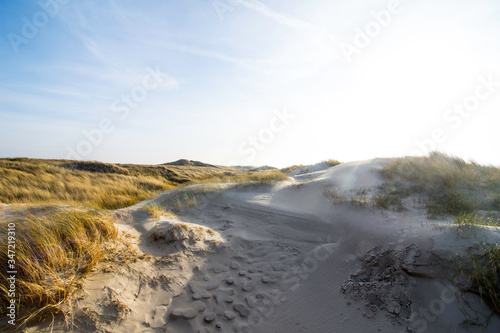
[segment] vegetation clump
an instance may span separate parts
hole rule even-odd
[[[476,293],[490,306],[500,315],[500,244],[497,242],[490,242],[478,241],[477,243],[468,248],[465,255],[458,255],[452,262],[456,275],[464,278],[467,282],[466,287],[462,289]],[[459,231],[469,230],[478,227],[491,226],[500,227],[500,218],[483,217],[469,214],[464,214],[456,218],[456,222]]]
[[[234,175],[219,175],[208,177],[198,182],[202,183],[219,183],[256,184],[271,184],[277,181],[282,181],[287,179],[288,177],[286,174],[279,170],[275,169],[276,170],[267,170],[263,171],[251,172],[242,173]]]
[[[342,164],[343,163],[339,161],[334,159],[331,159],[327,160],[321,162],[329,165],[332,167]]]
[[[471,213],[477,210],[500,210],[500,168],[480,165],[473,162],[466,162],[462,159],[433,151],[428,157],[409,157],[394,159],[379,171],[386,180],[379,190],[379,197],[377,201],[380,206],[384,208],[394,204],[398,204],[400,199],[413,194],[419,195],[427,207],[429,215],[436,216],[448,214],[457,215],[464,213]]]
[[[148,214],[148,216],[154,219],[158,220],[163,216],[168,216],[173,217],[177,216],[175,214],[171,212],[166,210],[159,205],[155,203],[148,205],[143,208]]]
[[[77,290],[83,278],[101,261],[113,252],[119,242],[119,232],[114,224],[115,216],[108,212],[92,210],[72,209],[65,207],[48,206],[26,208],[13,213],[0,221],[0,290],[0,306],[2,313],[10,303],[8,271],[16,270],[15,298],[20,322],[26,322],[35,317],[40,319],[61,309],[61,305]],[[15,253],[7,250],[15,241]]]

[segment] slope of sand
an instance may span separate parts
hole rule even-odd
[[[400,213],[384,211],[370,207],[361,208],[348,205],[333,205],[323,192],[331,188],[349,192],[362,188],[373,188],[382,182],[376,171],[386,160],[370,160],[342,165],[309,173],[298,173],[288,181],[273,185],[232,186],[210,193],[198,194],[198,206],[184,209],[178,217],[162,217],[159,222],[149,218],[141,208],[154,202],[166,206],[182,189],[170,191],[120,212],[123,216],[122,230],[127,230],[138,255],[136,259],[105,263],[87,279],[74,306],[75,331],[94,332],[350,332],[500,332],[500,319],[474,294],[461,292],[452,285],[449,258],[456,253],[462,253],[482,235],[481,231],[474,234],[458,233],[447,227],[450,221],[427,220],[425,209],[408,200],[406,210]],[[52,327],[48,322],[29,331],[63,331],[62,322],[58,318]],[[484,236],[494,240],[500,238],[498,229],[484,228]],[[456,281],[466,288],[466,281]]]

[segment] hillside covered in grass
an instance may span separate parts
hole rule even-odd
[[[126,207],[151,197],[161,192],[192,182],[206,182],[212,179],[217,180],[249,173],[235,168],[219,166],[193,164],[177,165],[151,165],[113,164],[97,162],[82,162],[63,160],[49,160],[18,158],[12,159],[0,159],[0,203],[65,204],[95,208],[114,209]]]
[[[492,166],[486,166],[471,162],[467,162],[459,158],[436,152],[424,157],[407,157],[394,159],[390,162],[380,171],[385,179],[385,184],[381,187],[381,191],[376,199],[382,207],[398,203],[401,199],[410,195],[418,195],[427,208],[430,215],[435,216],[446,214],[457,215],[464,213],[472,213],[476,211],[500,211],[500,168]]]

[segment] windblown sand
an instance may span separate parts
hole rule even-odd
[[[323,193],[325,189],[334,187],[347,193],[362,188],[375,188],[382,181],[376,171],[386,160],[371,160],[345,164],[330,168],[323,166],[295,172],[289,180],[275,185],[238,186],[197,195],[198,206],[182,210],[178,217],[162,217],[159,221],[149,218],[141,208],[154,202],[164,206],[180,189],[173,190],[119,212],[124,217],[120,229],[127,232],[138,256],[104,263],[87,278],[74,306],[74,332],[326,332],[500,332],[500,318],[474,294],[457,289],[456,285],[463,283],[465,291],[467,282],[453,281],[449,258],[456,253],[462,253],[475,242],[478,235],[456,234],[446,220],[429,220],[423,207],[409,200],[403,212],[384,211],[371,207],[352,207],[347,204],[334,206]],[[49,321],[28,330],[34,332],[64,331],[64,322],[57,317],[53,324]],[[485,236],[498,240],[500,231],[485,228]]]

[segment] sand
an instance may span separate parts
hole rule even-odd
[[[500,238],[500,232],[494,228],[485,228],[478,234],[458,233],[449,227],[451,220],[429,220],[424,209],[410,200],[406,202],[407,210],[400,212],[385,211],[372,207],[353,207],[348,204],[333,204],[324,193],[325,189],[335,188],[348,193],[363,188],[374,188],[383,182],[377,171],[387,160],[378,159],[344,164],[331,168],[321,165],[296,172],[286,181],[274,185],[226,186],[204,194],[200,186],[193,187],[190,193],[197,196],[197,206],[184,208],[177,217],[164,216],[157,220],[150,218],[142,208],[152,202],[167,207],[177,195],[186,196],[185,189],[172,190],[129,208],[118,211],[123,217],[120,229],[129,233],[130,242],[136,253],[133,258],[104,263],[87,278],[73,305],[77,332],[350,332],[500,332],[500,317],[484,304],[477,295],[459,290],[453,283],[449,257],[463,252],[476,241],[477,237]],[[64,324],[59,316],[53,323],[48,322],[29,328],[30,332],[64,331]],[[464,323],[484,325],[464,327]]]

